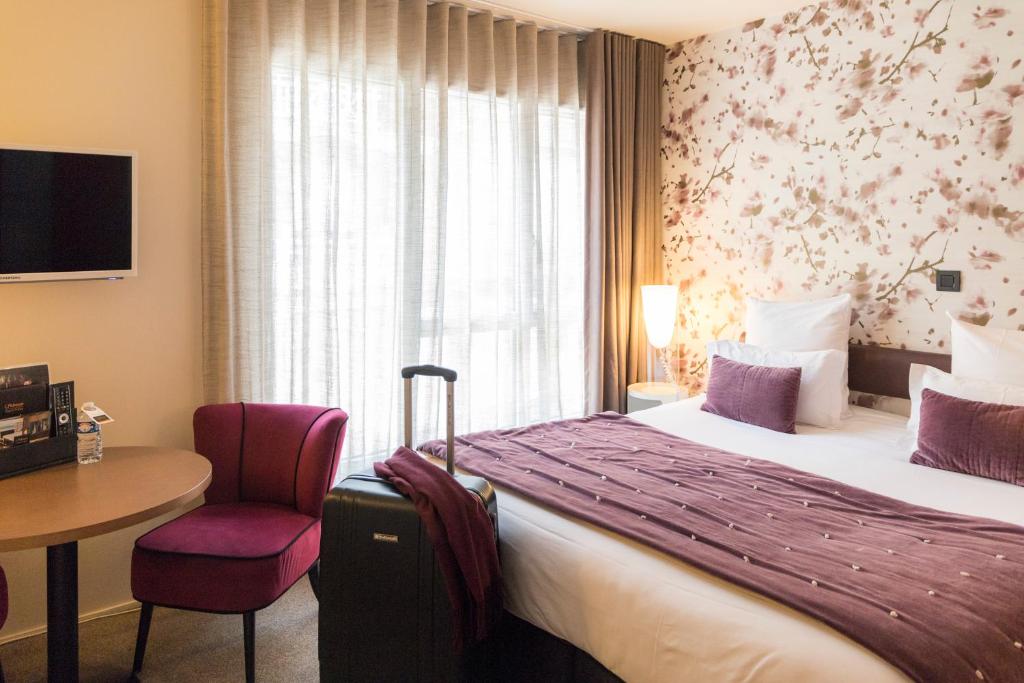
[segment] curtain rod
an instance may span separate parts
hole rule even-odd
[[[547,28],[561,29],[580,34],[585,34],[593,32],[594,28],[570,24],[548,16],[522,10],[487,0],[460,0],[468,9],[485,9],[502,13],[494,15],[500,19],[531,20],[539,24],[543,23]]]

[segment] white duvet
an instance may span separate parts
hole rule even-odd
[[[778,603],[718,579],[639,544],[552,511],[498,487],[502,559],[509,611],[582,649],[626,681],[763,681],[780,682],[821,681],[878,682],[906,680],[902,674],[873,653],[815,620]],[[629,415],[635,419],[675,435],[747,456],[771,460],[920,505],[1024,525],[1024,487],[909,464],[904,417],[858,407],[838,431],[798,426],[799,435],[786,435],[732,421],[699,411],[703,396]]]

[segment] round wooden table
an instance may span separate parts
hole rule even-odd
[[[200,455],[189,451],[155,447],[113,447],[104,449],[104,458],[98,463],[83,465],[72,463],[0,480],[0,552],[47,546],[47,640],[49,681],[78,681],[78,578],[77,541],[134,525],[181,507],[200,497],[210,483],[212,471],[209,461]]]

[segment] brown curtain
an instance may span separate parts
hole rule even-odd
[[[590,371],[588,391],[598,409],[625,412],[627,386],[647,379],[648,346],[642,318],[640,286],[662,283],[659,135],[661,118],[661,91],[665,54],[664,45],[600,30],[589,35],[586,42],[587,113],[586,144],[588,156],[586,214],[589,268],[588,340],[599,340],[588,348]]]

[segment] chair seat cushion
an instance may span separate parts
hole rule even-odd
[[[236,613],[260,609],[270,604],[308,571],[319,555],[320,521],[285,506],[263,503],[229,503],[202,506],[149,532],[136,541],[132,561],[132,591],[137,600],[163,606],[213,612]]]

